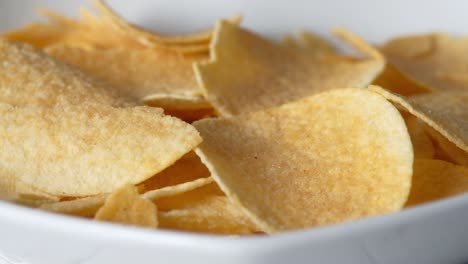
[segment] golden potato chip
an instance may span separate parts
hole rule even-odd
[[[42,23],[33,23],[14,31],[5,33],[3,37],[11,41],[28,43],[36,47],[41,48],[45,47],[54,43],[58,42],[63,38],[65,33],[63,28],[54,25]]]
[[[208,196],[204,199],[190,204],[186,208],[182,209],[173,210],[166,212],[159,212],[159,227],[164,228],[181,230],[195,232],[203,232],[219,234],[252,234],[259,231],[257,227],[252,222],[239,208],[232,203],[224,196]]]
[[[414,168],[413,180],[410,194],[406,205],[411,206],[464,193],[468,193],[468,168],[450,163],[445,161],[424,159],[415,159]]]
[[[197,59],[186,57],[178,53],[165,50],[151,49],[129,49],[125,47],[119,48],[112,48],[102,49],[73,47],[59,44],[47,48],[46,52],[60,60],[78,67],[86,73],[94,77],[105,81],[124,94],[142,101],[150,100],[153,106],[164,107],[164,105],[159,104],[157,99],[164,95],[172,99],[172,103],[168,100],[162,101],[175,109],[184,109],[184,107],[192,107],[196,109],[211,107],[203,97],[195,79],[191,64]]]
[[[387,64],[384,70],[377,78],[374,82],[374,84],[382,87],[395,93],[407,96],[410,95],[425,93],[431,90],[411,80],[406,77],[398,70],[391,64]]]
[[[39,209],[45,210],[51,212],[64,214],[85,217],[93,217],[99,208],[103,205],[105,201],[108,196],[107,194],[102,194],[94,196],[86,197],[72,200],[56,202],[57,203],[49,203],[41,205]]]
[[[150,200],[154,200],[158,199],[162,197],[166,197],[175,195],[193,190],[209,184],[213,182],[213,180],[210,176],[206,178],[202,178],[172,186],[162,187],[164,188],[152,190],[142,194],[142,198],[144,198]]]
[[[161,36],[153,32],[150,32],[134,25],[128,22],[116,13],[102,0],[94,0],[93,2],[95,7],[102,15],[105,18],[117,29],[126,34],[130,35],[136,39],[141,43],[149,47],[153,47],[158,44],[181,45],[189,45],[199,43],[208,50],[208,43],[210,42],[213,30],[209,29],[198,33],[189,34],[184,36]],[[237,15],[230,19],[231,22],[235,24],[239,24],[243,17]]]
[[[94,219],[101,221],[107,221],[117,223],[139,226],[155,228],[158,226],[157,207],[150,201],[140,197],[137,188],[131,185],[126,185],[108,196],[104,204],[97,212]]]
[[[455,37],[444,34],[428,34],[424,35],[409,36],[392,39],[383,46],[382,50],[389,62],[405,75],[413,81],[431,90],[437,90],[441,91],[459,89],[468,89],[468,78],[466,74],[468,71],[468,37]]]
[[[169,166],[200,143],[201,139],[198,133],[192,126],[175,118],[163,115],[161,109],[148,107],[116,108],[104,105],[84,104],[76,106],[58,106],[53,108],[31,107],[19,108],[0,103],[0,123],[4,125],[0,127],[0,135],[2,169],[8,171],[15,176],[17,180],[40,191],[59,196],[86,196],[110,192],[128,183],[137,184],[149,178]]]
[[[427,130],[429,134],[436,143],[438,149],[437,158],[447,160],[456,164],[462,165],[468,167],[468,152],[464,151],[448,140],[443,136],[435,130],[428,127]]]
[[[145,192],[146,191],[153,190],[184,183],[188,182],[202,178],[206,178],[210,176],[210,173],[206,167],[201,161],[199,157],[192,151],[183,156],[172,165],[165,169],[159,173],[143,182]]]
[[[333,54],[337,53],[336,48],[327,40],[314,33],[306,31],[300,31],[295,38],[287,34],[283,39],[283,45],[291,49],[296,49],[296,50],[305,52],[309,54],[321,54],[328,53]]]
[[[427,134],[422,123],[418,119],[413,116],[409,116],[404,118],[406,123],[411,140],[413,145],[414,153],[414,158],[425,158],[430,159],[435,156],[435,151],[434,146],[430,138]]]
[[[377,86],[372,86],[368,88],[380,94],[389,100],[399,105],[412,114],[440,133],[450,141],[463,150],[468,152],[468,122],[465,121],[468,120],[468,90],[464,91],[463,90],[457,91],[433,93],[414,96],[412,97],[406,97],[393,94]]]
[[[366,89],[335,89],[302,100],[267,110],[225,119],[206,119],[193,123],[205,140],[196,151],[207,166],[216,182],[231,200],[242,205],[258,226],[269,233],[336,223],[399,210],[406,201],[410,188],[413,160],[413,149],[404,121],[397,109],[381,96]]]
[[[377,51],[349,33],[342,31],[336,33],[347,42],[356,47],[371,58],[366,60],[351,61],[347,59],[337,59],[336,54],[332,60],[326,56],[304,56],[303,52],[296,52],[274,43],[225,21],[221,21],[216,24],[209,62],[195,62],[194,67],[199,84],[205,92],[208,100],[222,116],[228,116],[250,112],[280,105],[313,94],[339,87],[364,87],[371,83],[384,67],[384,60]]]
[[[17,44],[4,40],[0,39],[0,102],[10,104],[16,106],[53,106],[59,104],[79,104],[87,102],[94,102],[117,106],[128,104],[129,100],[110,88],[90,78],[77,69],[68,66],[25,44]]]

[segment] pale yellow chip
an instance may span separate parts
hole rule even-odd
[[[95,220],[112,222],[116,223],[132,225],[146,227],[155,228],[158,226],[157,207],[150,201],[140,197],[137,188],[131,185],[127,185],[109,195],[104,204],[97,212],[95,216]]]
[[[163,197],[167,197],[176,195],[190,191],[201,187],[209,184],[213,182],[213,180],[211,177],[203,178],[202,178],[187,182],[172,186],[162,187],[164,188],[152,190],[142,194],[142,197],[149,200],[154,200],[159,199]]]
[[[356,37],[345,31],[337,31],[338,35],[348,43],[355,47],[371,58],[363,60],[351,60],[333,55],[331,59],[327,56],[304,56],[304,53],[285,48],[228,22],[220,21],[216,25],[211,48],[210,61],[195,63],[194,67],[199,84],[205,92],[208,100],[222,116],[228,116],[256,111],[276,106],[324,91],[341,87],[364,87],[371,83],[383,68],[385,63],[382,56],[374,49]]]
[[[394,103],[399,105],[412,114],[440,133],[450,141],[463,150],[468,152],[468,122],[465,121],[468,120],[468,90],[452,91],[426,94],[409,97],[399,96],[383,89],[377,86],[371,86],[369,89],[378,93]]]
[[[252,218],[264,231],[271,233],[342,222],[373,215],[398,211],[404,204],[410,189],[413,160],[413,149],[404,121],[397,109],[383,97],[368,90],[355,88],[333,90],[276,108],[245,115],[223,119],[207,119],[193,123],[205,140],[196,151],[212,173],[212,177],[231,200],[241,204]]]
[[[451,142],[445,137],[433,129],[427,126],[426,130],[435,142],[437,147],[437,157],[440,159],[447,160],[456,164],[462,165],[468,168],[468,152],[461,149]]]
[[[195,202],[188,201],[186,207],[165,212],[159,212],[159,227],[193,232],[202,232],[218,234],[237,234],[242,235],[253,234],[260,231],[255,225],[240,209],[232,203],[224,196],[216,196],[212,195]]]
[[[307,31],[301,31],[294,37],[287,34],[283,39],[283,45],[291,49],[296,49],[296,50],[305,52],[306,54],[313,55],[334,54],[338,53],[335,47],[332,43],[318,35],[314,33]]]
[[[4,40],[0,39],[0,103],[7,103],[16,106],[53,106],[59,104],[71,104],[75,105],[87,102],[99,103],[117,106],[127,105],[130,100],[102,83],[98,82],[87,76],[77,69],[71,67],[50,57],[42,52],[24,44],[17,44]]]
[[[0,127],[0,136],[2,168],[15,176],[17,180],[40,191],[59,196],[87,196],[111,192],[127,183],[137,184],[149,178],[169,166],[200,143],[201,139],[197,131],[190,125],[178,119],[163,115],[161,109],[148,107],[118,108],[102,105],[82,104],[78,106],[58,106],[53,108],[31,107],[19,108],[0,103],[0,123],[5,125]]]
[[[410,137],[413,145],[414,153],[414,158],[423,158],[430,159],[435,156],[435,149],[433,144],[424,127],[424,124],[414,116],[405,116],[405,122],[407,126]]]
[[[86,197],[72,200],[43,204],[38,208],[44,210],[51,212],[77,216],[84,217],[93,217],[99,208],[103,205],[105,201],[108,196],[107,194],[101,194],[101,195]]]
[[[436,200],[464,193],[468,193],[468,167],[460,166],[445,161],[424,159],[416,159],[414,163],[414,169],[413,180],[410,195],[406,205],[411,206]]]
[[[395,38],[391,40],[383,46],[382,50],[391,65],[393,65],[406,76],[415,82],[431,90],[436,90],[440,91],[461,89],[464,90],[468,89],[468,77],[466,73],[468,72],[468,37],[456,37],[445,34],[429,34],[425,35],[419,35]]]
[[[103,17],[107,19],[115,29],[120,30],[122,33],[127,34],[133,37],[143,44],[149,47],[152,47],[163,44],[168,45],[191,45],[200,43],[204,47],[207,52],[208,48],[208,44],[211,39],[213,30],[209,29],[201,32],[178,36],[161,36],[153,32],[148,31],[130,23],[116,13],[102,0],[94,0],[93,2],[96,9],[100,11]],[[242,16],[235,16],[229,20],[234,24],[238,24],[242,21]]]

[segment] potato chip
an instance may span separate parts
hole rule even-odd
[[[3,169],[14,175],[16,179],[40,191],[59,196],[87,196],[110,192],[128,183],[137,184],[149,178],[169,166],[200,143],[201,139],[198,133],[193,127],[178,119],[163,115],[161,109],[147,107],[117,108],[103,105],[83,104],[76,106],[59,106],[52,108],[30,107],[17,108],[4,104],[0,104],[0,124],[6,124],[0,127],[0,142],[2,146],[0,157]]]
[[[368,90],[355,88],[332,90],[275,108],[246,115],[222,119],[206,119],[193,123],[205,140],[196,151],[211,172],[212,176],[229,198],[243,207],[261,229],[269,233],[336,223],[399,210],[406,201],[410,188],[413,159],[413,149],[404,121],[396,108],[382,97]]]
[[[233,204],[224,196],[209,196],[204,199],[196,203],[192,203],[184,209],[173,210],[166,212],[159,212],[159,227],[164,228],[195,232],[203,232],[219,234],[252,234],[259,231],[257,227],[252,222],[240,209]]]
[[[93,2],[96,9],[99,10],[103,17],[107,19],[115,28],[126,34],[130,35],[146,46],[153,47],[158,44],[181,45],[200,43],[206,47],[206,52],[208,49],[208,44],[211,38],[213,29],[209,29],[198,33],[190,34],[183,36],[161,36],[153,32],[150,32],[134,25],[128,22],[116,13],[102,0],[94,0]],[[229,20],[235,24],[239,24],[242,19],[242,16],[235,16]]]
[[[377,51],[349,33],[339,30],[338,35],[351,45],[355,46],[371,58],[366,60],[352,61],[345,59],[335,59],[331,60],[325,56],[306,56],[301,52],[290,50],[225,21],[221,21],[216,24],[209,62],[197,62],[194,67],[199,84],[205,92],[208,100],[222,116],[228,116],[250,112],[280,105],[319,92],[340,87],[366,87],[380,73],[384,65],[384,60]]]
[[[51,212],[64,214],[77,216],[84,217],[93,217],[99,208],[103,205],[106,200],[108,196],[107,194],[101,194],[101,195],[86,197],[72,200],[56,202],[57,203],[49,203],[41,205],[39,209],[45,210]]]
[[[199,157],[192,151],[186,154],[172,165],[167,168],[159,173],[143,182],[144,188],[146,191],[158,189],[165,187],[172,186],[188,182],[202,178],[206,178],[210,176],[210,173],[206,167],[201,161]]]
[[[91,76],[105,81],[124,94],[142,101],[149,100],[145,98],[153,97],[152,105],[158,106],[156,98],[162,94],[178,99],[179,104],[173,103],[168,105],[174,108],[178,106],[185,107],[191,106],[196,109],[210,106],[202,96],[199,88],[196,82],[192,68],[192,64],[196,59],[186,57],[178,53],[165,50],[151,49],[129,49],[124,47],[120,48],[96,49],[91,48],[87,49],[58,44],[50,47],[46,49],[47,53],[62,61],[76,66]],[[185,102],[185,105],[180,104],[181,101]],[[167,99],[162,103],[168,103]]]
[[[425,158],[430,159],[435,156],[435,151],[434,146],[430,138],[427,134],[424,128],[424,124],[421,123],[418,119],[413,116],[404,117],[412,143],[414,151],[414,158]]]
[[[157,208],[151,201],[140,197],[136,188],[131,185],[127,185],[109,195],[104,204],[96,213],[95,218],[97,220],[138,226],[154,228],[158,227]]]
[[[130,100],[121,96],[120,94],[108,87],[90,78],[77,69],[68,66],[63,63],[51,58],[42,52],[24,44],[15,44],[5,40],[0,39],[0,102],[11,104],[17,106],[53,106],[59,104],[79,104],[87,102],[94,102],[117,106],[127,105]]]
[[[291,49],[295,49],[312,55],[317,54],[321,55],[325,53],[336,54],[337,52],[336,48],[327,40],[314,33],[306,31],[300,31],[295,38],[287,34],[283,39],[283,45]]]
[[[468,78],[466,74],[468,71],[468,37],[454,37],[444,34],[428,34],[426,35],[421,35],[402,37],[392,39],[383,46],[382,50],[391,65],[393,65],[406,76],[415,82],[431,90],[436,90],[441,91],[459,89],[468,89]]]
[[[213,182],[195,189],[180,193],[176,195],[172,195],[163,197],[159,197],[157,200],[153,200],[158,207],[159,211],[167,211],[179,209],[184,209],[188,208],[192,204],[198,203],[203,200],[210,196],[226,196],[215,182]]]
[[[42,23],[33,23],[14,31],[3,34],[5,38],[11,41],[28,43],[38,48],[42,48],[47,46],[59,42],[63,38],[65,33],[63,28],[54,25]]]
[[[431,90],[411,80],[406,77],[398,70],[391,64],[387,64],[384,70],[377,78],[374,82],[374,84],[382,87],[386,89],[395,93],[407,96],[412,95],[430,92]]]
[[[413,180],[410,194],[406,205],[411,206],[464,193],[468,193],[468,168],[450,163],[445,161],[424,159],[415,159],[414,168]]]
[[[399,105],[412,114],[440,133],[450,141],[463,150],[468,152],[468,122],[465,121],[468,120],[468,90],[464,91],[462,90],[458,91],[444,92],[426,94],[410,97],[399,96],[391,93],[377,86],[371,86],[370,89],[380,94],[389,100]]]
[[[162,197],[166,197],[175,195],[196,189],[203,186],[207,185],[213,182],[213,180],[210,176],[206,178],[202,178],[194,180],[189,182],[183,183],[173,186],[169,186],[159,189],[152,190],[147,192],[142,195],[142,199],[143,198],[150,200],[154,200],[158,199]]]
[[[447,160],[456,164],[462,165],[468,167],[468,152],[465,151],[459,148],[439,133],[433,129],[427,128],[429,134],[436,143],[438,149],[437,158]]]

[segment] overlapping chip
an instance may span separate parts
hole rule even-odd
[[[445,161],[424,159],[416,159],[414,165],[414,170],[412,187],[411,192],[406,205],[411,206],[457,195],[464,193],[468,193],[468,167],[460,166]]]
[[[137,188],[131,185],[127,185],[110,194],[107,198],[104,204],[97,212],[94,219],[101,221],[107,221],[117,223],[154,228],[158,226],[157,207],[150,201],[140,197]]]
[[[410,139],[403,120],[397,109],[379,95],[364,89],[340,89],[327,92],[273,109],[225,119],[210,119],[194,122],[195,126],[200,132],[205,141],[196,150],[211,172],[212,176],[231,200],[242,205],[256,223],[265,231],[269,233],[348,221],[366,216],[391,212],[399,210],[405,202],[410,188],[413,158],[413,151]]]
[[[339,87],[364,87],[371,83],[383,68],[385,62],[378,52],[356,37],[344,31],[338,31],[338,35],[353,46],[357,46],[370,59],[354,61],[344,58],[321,56],[306,56],[301,52],[285,48],[228,22],[221,21],[216,24],[210,55],[210,61],[195,63],[195,69],[199,83],[203,89],[207,98],[221,115],[226,116],[241,114],[276,106],[299,99],[303,97]]]
[[[343,54],[330,42],[311,32],[301,32],[293,37],[288,34],[280,45],[238,26],[241,16],[218,22],[214,29],[183,35],[164,35],[144,29],[126,20],[102,0],[93,0],[97,15],[87,9],[80,9],[80,19],[73,19],[47,9],[40,10],[49,21],[35,23],[5,34],[0,43],[0,199],[46,211],[129,225],[215,234],[242,235],[267,234],[332,224],[398,211],[402,208],[468,192],[468,116],[467,39],[435,34],[395,38],[378,50],[358,37],[342,29],[334,30],[335,35],[358,52],[356,56]]]
[[[200,143],[201,139],[196,130],[185,122],[162,114],[160,109],[147,107],[117,108],[102,105],[86,104],[75,106],[63,106],[51,108],[33,107],[20,108],[2,104],[0,108],[0,122],[8,125],[0,128],[2,150],[0,154],[0,160],[4,161],[2,167],[15,176],[16,180],[46,193],[61,196],[86,196],[110,192],[128,183],[139,183],[163,170]]]
[[[468,120],[468,90],[450,91],[426,94],[410,97],[399,96],[376,86],[371,86],[370,89],[380,94],[389,100],[399,105],[437,131],[458,147],[465,151],[468,151],[468,122],[465,121]]]
[[[382,51],[390,63],[400,72],[413,81],[423,86],[427,89],[435,91],[460,90],[464,90],[468,89],[468,78],[466,74],[468,71],[468,37],[454,37],[446,34],[436,33],[432,34],[409,36],[396,38],[391,40],[382,47]]]
[[[34,48],[28,45],[13,43],[0,38],[0,103],[7,103],[16,106],[40,106],[69,105],[67,104],[75,105],[88,102],[99,103],[116,106],[131,105],[132,101],[118,93],[116,90],[84,74],[77,69],[69,66],[48,56],[41,51]]]

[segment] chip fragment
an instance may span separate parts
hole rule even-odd
[[[0,103],[7,103],[16,106],[53,106],[59,104],[65,105],[70,104],[75,105],[88,102],[99,103],[116,106],[120,106],[134,104],[131,100],[124,97],[116,91],[102,83],[95,80],[84,74],[79,70],[69,66],[50,57],[39,50],[35,49],[29,45],[13,43],[6,40],[0,39]]]
[[[194,202],[188,201],[187,205],[183,208],[172,210],[165,212],[159,212],[159,227],[193,232],[202,232],[218,234],[234,234],[245,235],[257,233],[259,230],[251,220],[243,213],[241,209],[232,203],[224,196],[208,196],[203,199]]]
[[[137,188],[131,185],[127,185],[122,187],[109,195],[104,204],[97,212],[95,216],[95,220],[112,222],[117,223],[146,227],[154,228],[158,227],[157,208],[151,201],[140,197]]]
[[[435,91],[440,91],[455,90],[459,89],[464,90],[468,89],[468,78],[466,73],[468,72],[468,37],[456,37],[445,34],[437,33],[430,34],[400,37],[391,40],[384,45],[381,49],[390,63],[411,80],[423,86],[427,89]]]
[[[65,201],[61,201],[53,203],[48,203],[42,205],[38,208],[44,210],[51,212],[77,216],[84,217],[93,217],[106,200],[109,194],[102,194],[94,196],[86,197],[77,199]]]
[[[464,193],[468,193],[468,167],[460,166],[445,161],[424,159],[416,159],[414,163],[414,172],[411,190],[406,206],[411,206],[436,200]]]
[[[322,56],[304,56],[303,52],[299,52],[285,48],[228,22],[220,20],[216,25],[210,53],[210,61],[194,63],[194,67],[199,84],[203,89],[208,100],[222,116],[228,116],[251,112],[280,105],[310,95],[339,87],[367,87],[384,67],[384,59],[377,51],[359,39],[344,31],[337,31],[337,35],[369,57],[365,60],[350,60],[345,58]]]
[[[83,104],[75,106],[59,106],[51,108],[33,107],[24,107],[20,108],[0,103],[0,123],[6,124],[0,127],[0,134],[2,170],[8,171],[19,181],[40,191],[59,196],[87,196],[111,192],[127,183],[137,184],[149,178],[169,166],[200,143],[201,139],[197,131],[190,125],[175,118],[163,115],[161,109],[146,107],[118,108],[97,104]]]
[[[406,201],[410,188],[413,159],[413,149],[404,121],[397,109],[381,96],[368,90],[355,88],[332,90],[272,109],[224,119],[207,119],[193,123],[205,140],[196,151],[212,173],[213,178],[232,201],[241,205],[256,224],[263,230],[270,233],[336,223],[399,210]]]
[[[440,133],[450,141],[463,150],[468,152],[468,90],[451,91],[425,94],[409,97],[399,96],[383,89],[377,86],[370,86],[369,89],[380,94],[389,100],[402,107],[415,116]]]
[[[327,40],[316,34],[308,31],[300,31],[296,36],[286,35],[283,39],[282,44],[291,49],[295,49],[306,53],[310,55],[321,55],[329,53],[330,54],[334,54],[338,53],[334,45]]]

